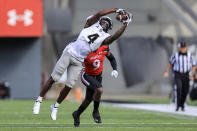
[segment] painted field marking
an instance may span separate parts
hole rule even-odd
[[[183,111],[180,111],[176,112],[175,109],[175,105],[169,104],[111,104],[116,107],[130,108],[135,109],[146,110],[158,112],[163,112],[177,114],[182,115],[193,116],[197,116],[197,107],[195,106],[188,106],[188,104],[185,108],[185,109],[184,113]]]
[[[134,128],[132,129],[136,128],[139,129],[140,128],[144,129],[147,128],[145,129],[150,128],[160,128],[158,127],[76,127],[79,128]],[[36,129],[41,128],[76,128],[74,127],[55,127],[57,126],[53,127],[20,127],[16,126],[18,127],[0,127],[0,129],[3,128],[38,128]],[[177,127],[179,128],[175,127],[165,127],[165,129],[182,129],[184,128],[179,127],[181,128]],[[187,128],[184,129],[197,129],[195,128],[197,127],[192,128],[191,127]]]
[[[79,123],[82,125],[147,125],[145,124],[150,125],[156,125],[154,124],[161,125],[197,125],[197,123],[103,123],[99,124],[95,123]],[[0,125],[69,125],[74,123],[0,123]]]

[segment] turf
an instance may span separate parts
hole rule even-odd
[[[74,110],[78,107],[80,103],[66,101],[62,103],[59,109],[58,116],[56,121],[52,121],[50,118],[50,108],[49,110],[50,105],[54,103],[54,101],[48,100],[44,101],[41,106],[41,110],[39,115],[32,115],[32,108],[35,101],[29,100],[0,100],[0,131],[44,131],[64,131],[62,130],[71,131],[75,130],[84,131],[92,131],[96,130],[103,131],[107,130],[108,131],[124,131],[128,130],[137,131],[177,131],[175,130],[184,131],[197,131],[197,117],[179,115],[164,113],[153,112],[140,110],[128,109],[114,107],[110,105],[106,104],[101,104],[100,110],[102,118],[103,124],[95,124],[93,120],[91,115],[92,109],[92,105],[82,114],[81,119],[81,123],[80,128],[73,127],[73,120],[71,115]]]

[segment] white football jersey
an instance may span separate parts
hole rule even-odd
[[[98,49],[101,45],[105,38],[106,38],[111,35],[105,32],[104,32],[99,22],[98,22],[87,28],[84,28],[80,33],[76,41],[71,43],[65,48],[68,52],[71,55],[75,58],[83,62],[87,55],[92,51],[94,51]]]

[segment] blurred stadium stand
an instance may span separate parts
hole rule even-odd
[[[110,47],[117,60],[118,64],[119,78],[117,79],[110,77],[111,67],[108,61],[104,62],[103,82],[104,90],[103,98],[121,98],[123,93],[128,98],[136,95],[167,96],[171,90],[171,85],[170,80],[166,80],[162,78],[162,74],[165,70],[169,57],[176,49],[176,42],[183,39],[190,43],[190,50],[196,53],[196,41],[195,37],[196,23],[195,16],[197,13],[197,1],[195,0],[172,0],[178,9],[182,12],[184,16],[181,16],[180,12],[177,12],[172,9],[173,5],[169,5],[165,0],[43,0],[43,30],[44,34],[41,39],[33,38],[22,38],[10,40],[7,38],[0,38],[1,47],[0,49],[2,54],[0,60],[5,60],[9,55],[12,61],[6,61],[5,64],[0,66],[0,77],[7,78],[1,73],[5,73],[5,69],[11,69],[11,64],[20,63],[20,65],[8,73],[11,77],[7,77],[10,83],[12,88],[17,88],[11,93],[13,98],[32,98],[37,96],[41,87],[41,77],[30,76],[26,77],[28,80],[24,79],[26,73],[21,73],[23,68],[25,72],[24,61],[29,65],[34,65],[29,73],[33,72],[48,78],[52,70],[62,51],[67,44],[74,39],[84,26],[86,18],[100,10],[117,7],[118,8],[123,8],[133,13],[134,19],[118,42],[111,45]],[[121,23],[115,20],[114,13],[110,15],[114,22],[114,27],[112,33],[119,28]],[[53,88],[47,95],[48,98],[56,98],[55,88]],[[15,40],[17,41],[14,43],[25,43],[16,45],[4,44],[5,40],[9,42]],[[11,57],[13,54],[17,57],[24,53],[26,53],[26,55],[20,58],[15,59]],[[21,97],[24,91],[29,93],[28,95]],[[33,45],[28,39],[35,42]],[[29,62],[30,59],[35,59],[35,61]],[[79,85],[84,87],[79,80]],[[26,84],[31,81],[33,84]],[[193,24],[188,26],[188,22]],[[8,50],[11,45],[12,49]],[[14,50],[17,53],[13,53]]]
[[[0,60],[1,61],[0,68],[0,78],[6,80],[10,83],[11,87],[11,98],[21,98],[21,99],[34,97],[35,95],[39,93],[41,80],[41,46],[42,40],[39,38],[0,38],[0,53],[1,51]]]
[[[46,18],[45,16],[46,20],[47,30],[49,32],[70,32],[71,30],[72,25],[71,21],[72,21],[70,9],[68,8],[64,9],[58,8],[53,8],[51,9],[47,9],[46,14]]]
[[[161,39],[158,44],[157,41],[151,38],[137,37],[129,37],[127,38],[123,37],[119,39],[118,44],[119,49],[120,53],[120,58],[122,65],[122,67],[127,87],[131,87],[136,84],[138,84],[145,81],[152,81],[152,80],[156,81],[162,79],[163,68],[164,70],[166,66],[166,63],[168,63],[168,54],[165,52],[169,52],[172,53],[172,51],[166,51],[164,47],[171,47],[171,48],[168,49],[172,49],[172,44],[165,39],[163,37],[163,41],[161,43]]]

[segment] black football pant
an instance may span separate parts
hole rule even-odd
[[[86,89],[86,93],[85,100],[83,100],[82,104],[80,106],[77,111],[78,115],[80,115],[89,105],[93,100],[93,97],[96,89],[102,87],[102,74],[98,75],[89,75],[84,72],[83,72],[81,76],[81,79],[83,83],[87,88]],[[95,104],[94,102],[94,109],[96,109],[97,111],[99,104]]]
[[[183,75],[182,76],[180,75],[175,75],[176,92],[177,96],[176,94],[176,100],[177,108],[182,107],[180,108],[184,108],[184,104],[186,100],[187,95],[189,90],[189,75],[185,75],[187,76]]]

